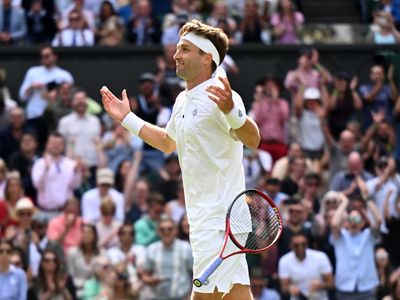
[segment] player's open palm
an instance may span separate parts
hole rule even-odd
[[[100,92],[102,96],[102,99],[103,105],[105,109],[114,120],[118,122],[121,122],[130,111],[129,101],[127,95],[125,88],[122,93],[122,100],[119,99],[105,86],[101,88]]]
[[[230,112],[233,108],[234,107],[234,103],[232,97],[232,90],[230,86],[229,82],[227,78],[219,77],[218,78],[223,85],[223,87],[218,86],[216,85],[212,85],[206,88],[206,92],[207,91],[209,95],[208,96],[212,101],[216,103],[218,107],[222,112],[226,114]]]

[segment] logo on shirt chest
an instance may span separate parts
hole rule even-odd
[[[197,109],[195,109],[192,111],[192,115],[195,116],[196,116],[198,112]]]

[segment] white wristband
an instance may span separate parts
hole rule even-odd
[[[146,122],[137,116],[132,112],[129,112],[122,121],[121,124],[121,125],[132,133],[138,136],[141,129],[146,123]]]
[[[243,126],[246,121],[247,118],[245,112],[244,112],[239,108],[236,106],[234,106],[232,110],[229,113],[225,114],[225,117],[228,123],[232,129],[237,129]]]

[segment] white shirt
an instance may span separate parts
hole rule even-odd
[[[298,138],[302,148],[306,150],[318,151],[323,149],[325,144],[325,140],[320,120],[317,115],[313,112],[307,109],[303,109],[302,114],[299,120],[299,136]]]
[[[85,114],[82,118],[75,112],[73,112],[60,119],[58,127],[58,131],[64,136],[68,145],[73,146],[72,153],[78,156],[90,167],[97,166],[98,162],[98,158],[95,140],[100,138],[101,125],[98,118],[89,114]]]
[[[85,221],[92,223],[94,223],[99,220],[101,215],[100,211],[101,199],[98,187],[93,189],[89,190],[83,194],[82,199],[82,216]],[[116,207],[114,218],[115,219],[122,222],[124,221],[124,198],[122,194],[113,188],[109,188],[108,194],[113,201]]]
[[[179,94],[174,105],[171,118],[167,125],[167,133],[176,143],[178,155],[182,173],[188,219],[192,230],[199,230],[216,229],[225,230],[225,216],[228,207],[237,195],[244,190],[245,186],[244,172],[242,164],[243,150],[243,144],[231,136],[231,130],[224,115],[213,101],[209,99],[205,88],[214,83],[215,79],[211,78],[188,91],[184,91]],[[233,98],[235,105],[245,111],[242,99],[237,93],[233,91]]]
[[[318,280],[323,281],[323,276],[332,273],[332,267],[326,254],[320,251],[310,249],[306,249],[306,255],[304,260],[300,261],[295,255],[293,251],[289,252],[280,258],[278,270],[280,280],[281,279],[290,279],[290,282],[296,284],[304,295],[310,297],[309,286],[311,280]],[[328,296],[325,290],[320,290],[312,294],[312,299],[327,300]]]
[[[52,46],[57,47],[61,46],[68,47],[74,46],[78,47],[83,46],[93,46],[94,44],[94,36],[93,31],[89,29],[75,30],[71,28],[66,28],[58,33],[54,38],[52,42]]]
[[[43,93],[46,89],[46,87],[40,89],[34,89],[28,97],[25,94],[28,88],[34,83],[41,83],[46,84],[54,81],[60,84],[64,82],[73,83],[74,81],[71,73],[57,66],[49,69],[41,65],[29,68],[26,74],[22,84],[19,90],[19,96],[22,101],[27,102],[26,112],[28,119],[39,117],[43,114],[44,111],[47,106],[47,100],[42,97]]]

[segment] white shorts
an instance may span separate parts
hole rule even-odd
[[[250,285],[248,267],[245,254],[237,254],[225,259],[208,279],[208,283],[200,287],[193,286],[193,291],[201,293],[213,293],[216,287],[219,292],[224,293],[228,293],[234,284]],[[193,252],[194,263],[193,270],[193,275],[195,279],[218,254],[222,246],[224,237],[224,231],[216,230],[203,230],[199,231],[190,232],[190,240]],[[237,251],[239,249],[231,242],[229,240],[223,255]]]

